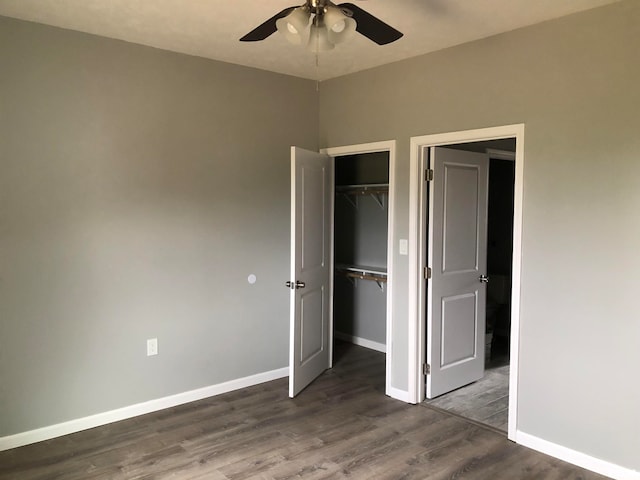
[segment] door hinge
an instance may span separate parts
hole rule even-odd
[[[433,169],[426,169],[425,172],[425,181],[428,182],[433,180],[434,178],[434,173]]]
[[[423,366],[423,375],[429,375],[431,370],[430,367],[430,365],[426,363],[424,363]]]
[[[427,279],[431,279],[432,275],[432,271],[430,267],[424,267],[424,278]]]

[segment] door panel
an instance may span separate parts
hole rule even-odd
[[[330,318],[332,229],[333,189],[333,169],[329,156],[292,147],[291,156],[292,160],[291,241],[291,267],[290,362],[289,395],[294,397],[326,369],[331,367]]]
[[[303,366],[317,355],[321,355],[325,350],[325,340],[323,332],[326,326],[324,320],[323,304],[325,304],[324,293],[324,289],[321,287],[314,290],[309,290],[301,293],[300,304],[301,305],[300,312],[301,341],[300,350],[300,365]]]
[[[442,213],[444,221],[443,227],[442,258],[442,270],[445,274],[449,274],[466,271],[476,271],[478,267],[477,235],[478,227],[478,214],[477,210],[479,173],[478,169],[455,164],[444,163],[443,167],[444,173],[444,200]]]
[[[474,358],[477,354],[476,349],[477,321],[477,296],[473,293],[442,298],[442,314],[441,318],[442,326],[441,358],[440,363],[443,369]],[[474,318],[475,322],[469,322],[468,318]]]
[[[302,222],[302,236],[298,239],[302,253],[301,272],[311,272],[315,269],[323,268],[325,261],[326,240],[322,234],[325,227],[322,222],[325,216],[325,211],[328,207],[324,204],[327,200],[325,191],[327,187],[325,179],[327,168],[322,164],[314,160],[312,156],[319,155],[314,152],[305,152],[304,156],[310,153],[308,161],[303,160],[299,162],[298,169],[301,178],[299,187],[301,215],[298,220]],[[299,157],[303,154],[298,150]]]
[[[484,374],[484,348],[485,326],[486,284],[480,281],[480,275],[486,275],[486,230],[488,199],[488,157],[483,154],[437,147],[430,149],[431,167],[434,171],[434,180],[430,183],[429,206],[428,262],[432,267],[432,277],[427,283],[427,362],[430,366],[430,373],[427,377],[427,398],[433,398],[480,379]]]

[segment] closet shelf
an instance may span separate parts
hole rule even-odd
[[[353,265],[337,264],[335,268],[337,272],[346,277],[355,285],[355,280],[360,280],[375,281],[381,289],[384,289],[384,285],[387,281],[387,272],[386,268],[380,267],[374,267]]]
[[[358,206],[358,196],[368,195],[372,197],[378,204],[382,208],[384,208],[384,199],[383,195],[388,195],[389,189],[389,185],[387,182],[382,184],[365,184],[343,185],[338,185],[335,187],[336,193],[344,196],[346,200],[350,202],[357,210]]]

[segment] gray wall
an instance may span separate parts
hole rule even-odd
[[[640,164],[638,157],[640,150],[640,65],[638,54],[640,39],[640,2],[631,0],[394,64],[324,82],[320,91],[320,146],[336,146],[391,139],[397,139],[397,189],[395,245],[408,235],[409,138],[413,136],[525,122],[524,213],[518,428],[525,433],[639,471],[640,391],[637,369],[640,364],[640,305],[638,301],[640,258]],[[393,387],[407,389],[407,257],[395,253]]]
[[[317,149],[318,99],[313,82],[0,17],[0,437],[282,367],[288,364],[288,291],[281,286],[289,271],[289,145]],[[146,358],[146,338],[158,337],[160,355]],[[250,272],[258,276],[253,287],[246,280]]]
[[[640,391],[636,369],[640,362],[640,308],[637,301],[640,227],[640,115],[640,67],[636,50],[640,40],[640,2],[628,1],[376,69],[322,83],[319,115],[314,83],[13,20],[0,19],[0,412],[0,435],[11,434],[287,365],[288,293],[280,284],[288,276],[289,186],[289,144],[315,149],[319,130],[321,147],[398,139],[395,246],[408,232],[409,140],[410,136],[526,122],[519,429],[544,439],[639,471]],[[393,387],[407,389],[407,258],[395,253]],[[160,356],[145,358],[144,339],[158,336]],[[253,288],[245,280],[250,272],[259,276]]]

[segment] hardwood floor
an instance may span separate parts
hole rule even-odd
[[[230,480],[253,479],[464,479],[603,479],[597,475],[509,442],[504,435],[434,409],[409,405],[384,396],[384,355],[349,343],[336,346],[335,368],[325,373],[295,399],[287,399],[287,380],[283,379],[40,443],[0,453],[0,479],[32,480],[143,479],[187,479]]]
[[[484,378],[467,386],[463,387],[431,400],[426,401],[425,403],[493,427],[506,433],[508,424],[509,378],[509,364],[504,365],[488,365]]]

